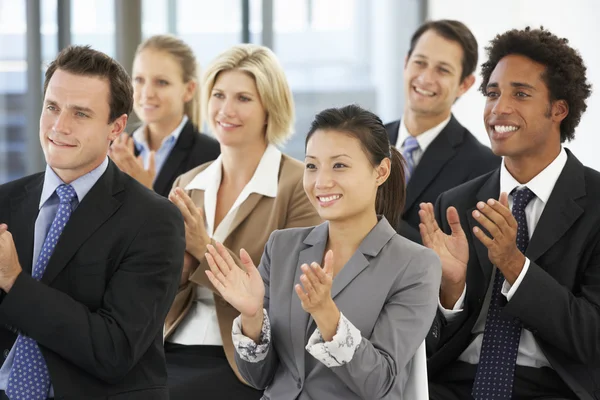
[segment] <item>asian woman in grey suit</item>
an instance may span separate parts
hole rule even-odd
[[[302,399],[402,399],[413,356],[425,337],[434,318],[441,275],[440,260],[433,252],[398,235],[393,228],[399,219],[405,197],[404,180],[404,161],[396,149],[390,145],[384,126],[376,115],[357,106],[352,105],[337,109],[328,109],[317,115],[307,136],[304,181],[304,189],[325,223],[314,227],[274,231],[265,247],[260,266],[256,268],[244,250],[239,253],[243,265],[238,267],[222,245],[208,246],[209,278],[225,299],[242,314],[234,321],[232,336],[236,350],[236,362],[243,377],[256,388],[265,388],[263,399],[277,400]]]

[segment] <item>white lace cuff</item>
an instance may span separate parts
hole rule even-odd
[[[252,363],[258,363],[266,358],[271,340],[271,333],[270,322],[266,310],[263,308],[263,322],[258,344],[242,333],[241,320],[241,315],[234,320],[232,330],[232,338],[235,349],[242,360]]]
[[[340,313],[340,318],[336,332],[331,342],[325,342],[318,328],[314,332],[309,339],[306,349],[312,356],[328,367],[336,367],[341,366],[351,361],[362,340],[362,336],[360,331],[346,319],[342,313]]]

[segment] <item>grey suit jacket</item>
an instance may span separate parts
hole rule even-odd
[[[351,361],[340,367],[329,368],[311,356],[305,349],[309,338],[316,328],[315,322],[303,309],[293,287],[299,280],[302,263],[322,262],[328,238],[328,222],[309,228],[297,228],[274,231],[266,245],[259,268],[265,284],[265,305],[271,324],[271,343],[265,360],[255,363],[244,362],[236,352],[236,362],[243,377],[254,387],[265,388],[264,400],[388,399],[401,400],[413,356],[428,332],[436,312],[442,265],[435,253],[398,235],[385,218],[381,219],[333,281],[332,297],[341,312],[362,334],[362,340]]]

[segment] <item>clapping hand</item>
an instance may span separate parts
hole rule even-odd
[[[435,251],[442,263],[442,280],[440,298],[442,305],[446,308],[452,308],[464,290],[466,279],[467,264],[469,259],[469,245],[465,234],[461,226],[457,210],[453,207],[449,207],[446,212],[448,224],[450,225],[451,231],[450,235],[445,234],[438,225],[434,215],[433,205],[430,203],[421,203],[419,214],[421,221],[419,228],[423,243],[427,247]]]
[[[473,211],[473,216],[489,234],[489,236],[481,229],[476,226],[473,230],[474,234],[488,250],[488,256],[491,262],[499,268],[507,281],[511,284],[515,282],[522,270],[525,263],[525,256],[519,249],[516,244],[518,225],[516,220],[508,206],[508,194],[504,191],[500,196],[499,200],[490,199],[486,202],[477,202],[477,210]]]
[[[243,249],[240,250],[240,259],[245,269],[238,267],[235,262],[227,250],[222,244],[217,242],[215,247],[211,245],[207,246],[208,252],[205,256],[210,268],[206,273],[207,277],[223,298],[244,316],[249,318],[253,318],[262,312],[264,301],[265,289],[263,281],[258,270],[252,261],[248,253]]]
[[[148,188],[152,190],[154,180],[156,176],[155,157],[155,151],[149,152],[149,164],[147,170],[144,166],[142,155],[135,157],[134,146],[134,139],[126,133],[122,133],[112,144],[109,150],[109,155],[121,171],[126,173]]]
[[[12,287],[18,275],[21,273],[22,269],[19,262],[17,253],[12,235],[8,230],[8,226],[5,224],[0,224],[0,288],[6,292],[8,292]]]
[[[329,249],[324,258],[324,267],[322,268],[318,263],[314,262],[310,265],[304,264],[300,267],[303,273],[300,278],[301,284],[296,284],[295,289],[296,293],[301,300],[301,304],[304,310],[311,314],[317,313],[327,306],[330,306],[333,302],[331,295],[331,291],[333,280],[333,252]]]
[[[204,214],[203,209],[196,206],[190,197],[186,194],[184,190],[180,188],[175,188],[169,195],[169,200],[178,207],[183,216],[185,225],[186,245],[186,251],[196,258],[197,260],[201,260],[206,250],[206,245],[210,243],[210,238],[206,232]]]

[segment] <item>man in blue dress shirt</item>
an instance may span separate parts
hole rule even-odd
[[[117,62],[104,54],[82,45],[64,49],[50,65],[46,73],[43,108],[40,120],[40,140],[47,163],[46,171],[0,186],[0,353],[4,357],[0,370],[0,398],[36,400],[54,398],[168,399],[162,337],[163,321],[176,292],[185,248],[184,223],[179,211],[167,200],[147,189],[119,170],[107,156],[109,146],[123,131],[132,108],[132,89],[130,77]]]

